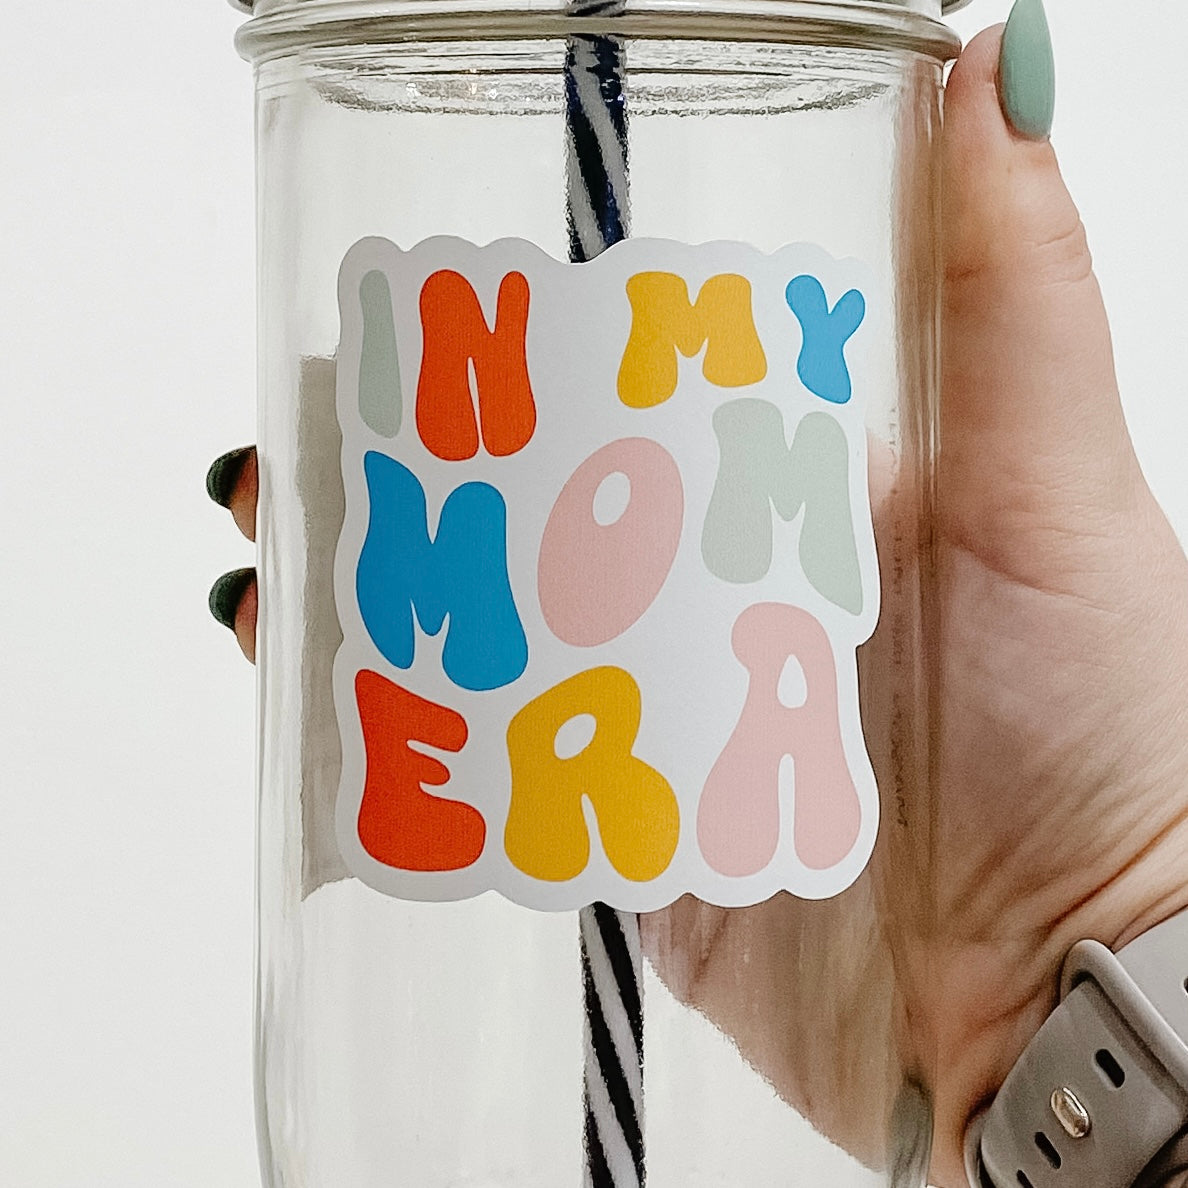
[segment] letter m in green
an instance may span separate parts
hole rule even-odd
[[[721,450],[718,475],[703,528],[702,554],[709,571],[727,582],[743,584],[761,580],[771,568],[773,544],[772,508],[787,523],[803,513],[799,539],[799,561],[811,586],[832,603],[857,616],[863,609],[863,592],[850,500],[850,450],[844,431],[834,418],[825,412],[808,413],[799,423],[790,448],[786,443],[783,416],[774,403],[746,397],[721,405],[712,419]]]

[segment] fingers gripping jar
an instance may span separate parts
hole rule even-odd
[[[263,1180],[272,1188],[514,1188],[924,1184],[929,1146],[929,1040],[908,1025],[929,922],[930,773],[929,536],[936,443],[937,264],[935,164],[942,69],[957,47],[935,0],[612,0],[583,7],[470,0],[258,0],[236,42],[257,76],[260,286],[260,756],[257,1101]]]

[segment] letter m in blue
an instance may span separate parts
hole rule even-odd
[[[510,587],[506,555],[506,505],[499,491],[487,484],[473,481],[456,488],[443,503],[435,539],[429,537],[425,491],[413,472],[386,455],[371,450],[363,458],[370,508],[368,531],[358,560],[356,583],[358,603],[366,629],[382,655],[397,668],[410,669],[415,653],[413,613],[424,632],[436,636],[449,621],[441,658],[445,673],[455,685],[471,690],[489,690],[509,684],[522,674],[527,664],[527,642]]]

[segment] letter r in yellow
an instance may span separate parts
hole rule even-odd
[[[504,835],[505,850],[513,866],[531,877],[550,882],[568,881],[583,873],[590,859],[590,840],[582,808],[583,798],[592,802],[605,855],[616,871],[628,880],[645,883],[666,871],[676,850],[680,827],[678,803],[670,785],[661,774],[631,753],[640,725],[641,695],[633,676],[618,667],[602,667],[584,671],[558,684],[526,705],[510,722],[506,736],[511,770],[511,801]],[[594,736],[575,756],[560,759],[555,745],[561,726],[583,714],[595,718]]]
[[[753,321],[750,281],[737,274],[719,274],[708,279],[691,305],[686,280],[673,273],[644,271],[628,279],[626,289],[632,312],[632,325],[618,375],[618,391],[621,401],[629,407],[646,408],[661,404],[674,394],[679,379],[677,352],[691,358],[705,347],[702,369],[706,381],[721,387],[740,387],[760,382],[766,377],[767,361]]]

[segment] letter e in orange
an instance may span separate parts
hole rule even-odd
[[[467,723],[458,712],[421,698],[367,669],[356,675],[355,688],[366,753],[366,777],[358,821],[358,836],[365,850],[381,864],[407,871],[452,871],[472,865],[482,853],[486,835],[486,821],[472,805],[431,795],[424,787],[445,785],[451,775],[444,763],[408,746],[412,742],[451,752],[460,752],[468,737]]]

